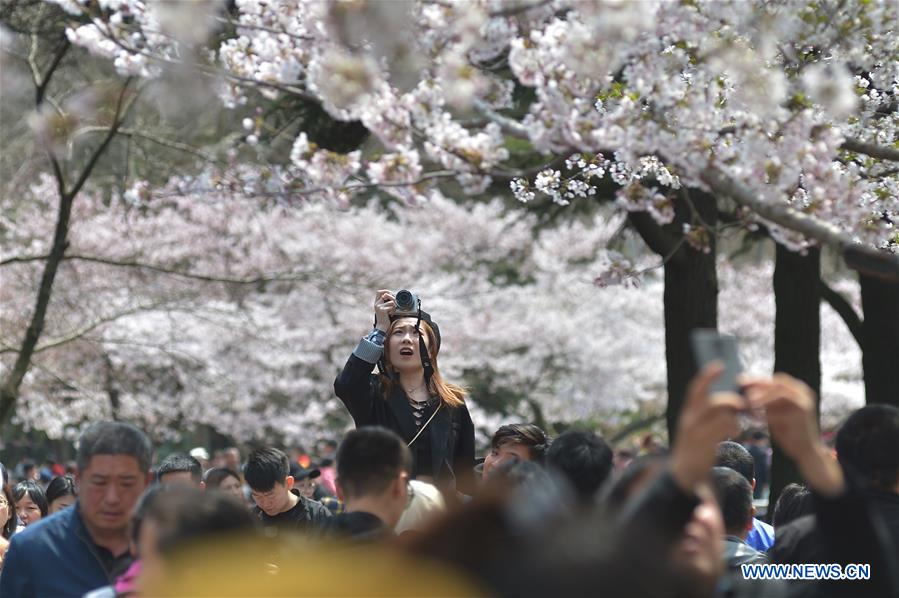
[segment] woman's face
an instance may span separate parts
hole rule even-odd
[[[42,515],[39,507],[31,498],[27,491],[16,504],[16,511],[20,520],[25,527],[41,519]]]
[[[224,478],[218,487],[219,490],[225,493],[233,496],[243,503],[245,500],[240,481],[234,477],[229,475]]]
[[[57,498],[52,501],[49,505],[48,513],[51,515],[68,507],[75,503],[76,497],[72,495],[66,495]]]
[[[308,499],[312,499],[314,496],[316,485],[313,479],[308,478],[304,478],[296,482],[295,486],[299,491],[301,495]]]
[[[388,347],[388,357],[391,365],[398,371],[407,371],[421,369],[422,365],[419,350],[419,333],[416,327],[417,318],[412,317],[398,319],[393,323],[387,343]],[[425,347],[429,347],[428,336],[424,333]]]

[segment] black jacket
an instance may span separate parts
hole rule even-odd
[[[411,407],[405,394],[397,384],[388,400],[383,398],[380,382],[372,372],[374,365],[352,354],[335,381],[335,393],[345,404],[357,427],[372,426],[382,426],[396,433],[407,443],[415,437],[417,430]],[[441,407],[428,427],[431,444],[432,466],[436,485],[443,490],[457,489],[465,494],[473,494],[473,482],[471,475],[474,464],[474,428],[467,406],[454,408]]]
[[[319,502],[305,498],[295,488],[290,491],[300,499],[292,509],[274,516],[269,516],[258,506],[253,507],[253,513],[261,522],[264,527],[284,528],[293,531],[318,531],[333,517],[332,513]]]
[[[394,533],[385,526],[383,521],[375,515],[369,512],[344,512],[328,520],[322,531],[327,535],[352,540],[358,543],[373,542],[388,538]]]

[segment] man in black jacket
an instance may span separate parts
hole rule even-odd
[[[244,471],[245,480],[252,490],[252,497],[256,504],[253,511],[265,526],[282,527],[298,531],[307,531],[319,528],[332,516],[329,510],[319,503],[304,497],[294,487],[294,479],[289,474],[289,460],[284,452],[273,448],[262,448],[252,452],[248,458]]]
[[[870,509],[880,528],[894,548],[899,549],[899,409],[888,405],[869,405],[853,413],[839,430],[836,441],[838,459],[841,466],[859,487],[864,499],[857,508]],[[778,529],[776,542],[770,553],[773,562],[790,564],[826,562],[825,546],[817,520],[816,515],[806,515]]]
[[[391,535],[408,502],[407,484],[411,467],[411,457],[409,449],[395,433],[380,427],[365,427],[348,433],[339,447],[337,454],[337,486],[345,504],[345,511],[328,522],[327,529],[337,535],[360,541],[377,540]]]

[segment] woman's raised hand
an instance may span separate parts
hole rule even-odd
[[[375,323],[376,328],[386,333],[390,325],[390,317],[395,311],[395,297],[391,291],[382,289],[377,291],[374,303]]]

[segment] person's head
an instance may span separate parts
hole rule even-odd
[[[204,475],[204,481],[206,490],[216,490],[232,496],[242,502],[244,498],[242,487],[242,483],[238,474],[233,470],[224,467],[210,468]]]
[[[32,480],[28,479],[20,482],[14,487],[13,492],[18,517],[22,524],[26,527],[40,520],[48,515],[48,503],[44,490],[36,483]]]
[[[814,512],[811,491],[804,485],[795,483],[791,483],[784,487],[778,498],[773,511],[772,524],[776,529],[800,517],[810,514]]]
[[[448,407],[457,407],[463,405],[466,392],[463,388],[445,381],[439,371],[438,356],[440,345],[439,337],[430,323],[430,318],[419,320],[414,317],[401,317],[392,321],[388,329],[385,344],[384,360],[388,375],[381,378],[385,398],[389,397],[393,389],[394,380],[390,377],[395,374],[412,373],[425,375],[420,352],[419,336],[422,335],[433,372],[428,381],[428,388],[431,393],[437,395],[442,403]]]
[[[40,478],[40,473],[39,469],[36,464],[30,461],[24,461],[22,465],[22,470],[23,474],[22,479],[28,481],[33,481],[37,482]]]
[[[722,514],[726,533],[744,539],[752,526],[753,505],[752,500],[752,489],[749,483],[743,476],[732,469],[721,466],[712,468],[712,486]]]
[[[378,514],[389,528],[394,528],[408,503],[407,482],[411,464],[411,454],[404,442],[395,433],[381,427],[366,427],[348,432],[337,451],[337,486],[350,511],[362,500],[370,504],[376,503],[380,509]]]
[[[735,471],[741,475],[749,482],[751,487],[754,488],[755,484],[754,460],[751,453],[744,447],[740,444],[732,441],[725,441],[718,444],[716,462],[716,466],[729,468]]]
[[[178,552],[204,540],[218,539],[224,535],[253,532],[253,518],[246,508],[230,496],[217,492],[203,492],[199,488],[188,485],[158,485],[151,488],[142,498],[135,511],[132,526],[132,537],[142,564],[141,583],[158,581],[170,573],[169,567],[177,562]]]
[[[290,469],[290,474],[294,480],[294,487],[298,490],[300,494],[306,498],[313,499],[317,487],[315,479],[320,477],[321,473],[318,468],[304,467],[292,460],[289,465]]]
[[[517,423],[502,426],[496,431],[491,440],[490,451],[485,458],[482,476],[486,480],[496,466],[510,459],[522,461],[534,461],[542,464],[549,445],[549,440],[545,433],[540,428],[533,424]]]
[[[7,483],[2,485],[2,493],[0,493],[0,535],[5,538],[9,539],[15,531],[17,523],[16,520],[16,504],[13,492],[9,484]]]
[[[175,483],[182,483],[198,485],[202,484],[202,468],[200,462],[195,458],[187,454],[181,453],[172,453],[162,461],[156,471],[157,481],[162,484]]]
[[[108,421],[92,424],[82,433],[78,441],[76,461],[78,470],[77,477],[79,498],[78,506],[88,530],[95,534],[119,534],[126,535],[132,509],[150,481],[149,470],[152,457],[152,446],[147,436],[135,426],[123,422]]]
[[[189,455],[197,460],[200,464],[201,470],[205,471],[209,467],[210,457],[209,453],[205,448],[201,447],[194,447],[189,453]]]
[[[876,404],[866,406],[853,413],[846,421],[837,433],[836,442],[837,457],[842,467],[872,489],[899,494],[899,408],[889,405]]]
[[[46,496],[49,507],[49,514],[53,514],[70,506],[75,503],[77,496],[74,479],[73,475],[63,475],[53,479],[47,487],[46,492]]]
[[[250,453],[244,468],[244,477],[251,490],[254,501],[268,516],[273,516],[288,510],[291,505],[291,490],[294,486],[294,479],[289,474],[289,461],[287,456],[284,452],[274,448],[260,448]]]
[[[430,357],[436,356],[437,350],[432,351],[430,347],[436,347],[436,340],[429,324],[414,317],[402,317],[392,321],[387,332],[385,358],[388,366],[399,372],[416,371],[423,369],[420,351],[419,339],[421,335]]]
[[[321,440],[318,444],[317,449],[318,454],[321,459],[329,459],[333,458],[339,445],[338,441],[331,438]]]
[[[725,534],[723,518],[712,488],[708,482],[703,482],[697,489],[696,493],[700,500],[681,536],[672,548],[671,560],[676,570],[690,580],[694,580],[696,586],[705,588],[714,583],[723,570],[722,538]],[[620,475],[604,492],[604,499],[610,515],[615,516],[621,513],[629,502],[635,498],[664,471],[668,459],[658,455],[648,455],[636,459],[622,471]]]
[[[547,464],[564,474],[582,501],[591,501],[600,487],[608,477],[612,469],[612,450],[603,438],[592,432],[571,430],[566,432],[555,438],[546,453]]]
[[[238,448],[233,446],[225,448],[223,454],[225,462],[225,466],[234,471],[241,472],[241,454]]]
[[[703,482],[696,490],[696,494],[700,500],[699,504],[695,507],[682,535],[672,549],[671,560],[677,570],[698,587],[710,588],[714,585],[724,570],[723,548],[722,541],[726,532],[721,510],[710,482]]]

